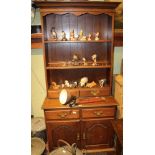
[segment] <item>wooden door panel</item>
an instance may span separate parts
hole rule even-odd
[[[113,145],[113,141],[114,133],[111,125],[109,121],[110,120],[98,120],[92,121],[94,120],[89,120],[87,121],[83,121],[82,124],[82,147],[87,149],[96,148],[105,148],[112,147]]]
[[[79,121],[54,121],[56,122],[51,122],[49,123],[48,121],[47,125],[47,129],[48,139],[49,149],[50,151],[55,148],[57,147],[57,143],[59,139],[62,139],[66,141],[70,144],[77,143],[78,147],[80,147],[80,126]]]

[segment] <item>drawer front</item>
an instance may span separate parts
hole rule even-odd
[[[49,90],[48,93],[48,98],[59,98],[59,95],[61,90]],[[66,90],[73,96],[79,97],[79,91],[77,90]]]
[[[107,117],[115,117],[115,113],[116,111],[115,107],[111,107],[109,108],[100,108],[86,109],[82,109],[82,118],[99,118],[102,117],[100,118]]]
[[[84,90],[80,90],[80,96],[82,97],[89,96],[87,97],[100,96],[109,96],[110,94],[110,88],[109,87],[102,89],[98,89]]]
[[[75,119],[79,118],[79,110],[55,110],[53,111],[45,111],[45,118],[48,120],[50,120],[59,119],[57,120],[62,119]]]

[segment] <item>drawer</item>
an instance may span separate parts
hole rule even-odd
[[[59,98],[59,95],[61,90],[48,90],[48,98]],[[67,91],[73,96],[79,97],[79,91],[74,89],[75,90],[70,90],[72,89],[68,90]]]
[[[116,111],[115,107],[111,107],[109,108],[100,108],[86,109],[82,109],[82,118],[96,118],[103,117],[101,118],[106,117],[115,117],[115,113]]]
[[[110,94],[110,88],[108,87],[101,89],[81,89],[80,92],[80,97],[85,97],[86,96],[90,97],[95,96],[109,96]]]
[[[56,110],[52,111],[54,110],[50,111],[45,111],[45,117],[47,120],[62,119],[75,119],[79,118],[79,110],[75,110],[71,109],[73,110]]]

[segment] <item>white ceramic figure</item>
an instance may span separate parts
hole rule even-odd
[[[84,87],[87,83],[88,81],[88,77],[83,77],[82,79],[81,77],[80,83],[80,87]]]
[[[99,84],[101,88],[103,87],[106,81],[106,79],[101,79],[100,81],[99,79]]]
[[[92,55],[93,65],[92,63],[93,66],[97,65],[96,58],[97,60],[97,55],[95,54]]]

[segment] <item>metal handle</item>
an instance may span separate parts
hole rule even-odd
[[[96,111],[93,113],[97,116],[99,116],[103,115],[103,112],[101,111]]]
[[[77,133],[77,141],[81,140],[80,139],[80,135],[81,134]]]
[[[91,93],[94,97],[95,96],[99,93],[99,90],[92,90]]]
[[[83,133],[83,140],[86,140],[86,135],[87,134]]]
[[[63,113],[57,115],[61,118],[65,118],[68,114],[66,113],[67,112]]]

